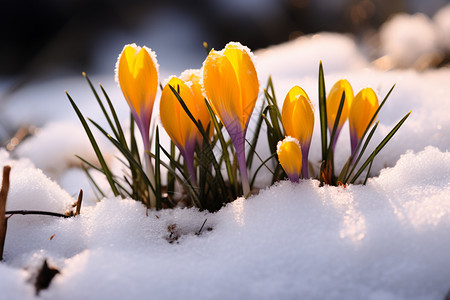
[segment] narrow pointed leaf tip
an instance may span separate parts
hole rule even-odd
[[[335,121],[337,114],[338,109],[341,99],[343,92],[345,92],[345,101],[339,121],[338,130],[343,126],[348,117],[348,116],[354,96],[353,94],[353,90],[349,82],[345,79],[341,79],[334,84],[330,91],[326,100],[327,112],[327,123],[329,131],[332,132]]]
[[[288,136],[283,141],[279,141],[277,145],[277,153],[280,164],[292,182],[299,182],[299,176],[302,170],[302,156],[301,147],[298,140],[292,137]]]

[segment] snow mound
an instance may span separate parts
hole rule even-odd
[[[442,8],[434,15],[433,20],[435,22],[437,29],[440,43],[443,49],[447,51],[448,52],[450,52],[450,3]]]
[[[319,63],[321,60],[329,72],[335,72],[345,70],[359,69],[367,65],[367,61],[362,55],[355,42],[351,37],[338,34],[328,33],[321,33],[311,36],[304,36],[283,44],[274,46],[261,50],[255,52],[256,58],[256,65],[261,82],[265,84],[265,79],[270,75],[276,76],[280,78],[287,77],[291,77],[317,76]],[[329,51],[330,45],[335,49],[339,49],[339,51]]]
[[[11,160],[8,153],[4,149],[0,149],[0,166],[11,165],[10,182],[10,188],[7,203],[7,210],[45,210],[63,213],[74,200],[69,196],[66,191],[62,190],[57,183],[48,178],[42,171],[34,167],[32,163],[26,159],[17,160]]]
[[[439,45],[438,35],[433,22],[426,15],[418,13],[414,15],[402,14],[395,15],[392,19],[383,24],[380,29],[380,39],[382,51],[390,57],[396,67],[406,68],[410,67],[419,62],[419,59],[427,59],[438,53]]]
[[[246,200],[241,198],[213,214],[192,209],[181,209],[146,212],[145,206],[138,202],[113,198],[106,199],[94,206],[83,208],[81,216],[69,219],[60,219],[39,227],[10,224],[13,232],[7,242],[7,256],[15,266],[34,265],[47,256],[61,271],[48,290],[41,291],[42,299],[89,299],[126,298],[141,299],[150,293],[159,299],[232,299],[290,299],[294,298],[323,299],[443,299],[450,286],[450,242],[446,235],[450,229],[450,153],[428,147],[419,153],[410,152],[404,155],[393,168],[383,170],[379,177],[370,179],[367,186],[320,187],[316,180],[304,180],[297,184],[283,181]],[[27,270],[24,275],[16,271],[13,287],[22,282],[27,288],[9,288],[7,298],[33,299],[23,295],[30,286],[22,280],[32,272]],[[10,267],[0,264],[0,273],[10,271]],[[25,236],[27,243],[19,243],[19,236]],[[0,289],[5,290],[6,281],[0,281]],[[206,219],[205,225],[199,236],[200,228]]]
[[[97,160],[95,153],[92,148],[83,127],[79,124],[72,122],[49,122],[42,128],[38,130],[37,134],[27,139],[17,147],[16,154],[20,157],[24,157],[28,158],[33,162],[35,166],[43,170],[46,174],[50,175],[54,178],[58,178],[61,173],[74,166],[80,166],[81,162],[75,155],[75,154],[85,159],[90,162],[96,162]]]

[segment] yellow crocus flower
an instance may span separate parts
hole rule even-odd
[[[327,123],[330,134],[332,133],[333,128],[336,118],[339,106],[342,96],[343,92],[345,92],[345,100],[343,108],[341,114],[338,126],[333,143],[333,149],[342,128],[346,120],[347,120],[353,98],[353,91],[351,86],[349,82],[345,79],[341,79],[334,84],[330,91],[326,100],[327,119]]]
[[[156,54],[150,49],[146,47],[140,47],[135,44],[129,44],[124,46],[123,50],[120,54],[116,66],[116,80],[119,84],[125,98],[131,110],[143,138],[145,150],[149,150],[149,128],[152,116],[153,108],[158,86],[158,70],[159,66],[156,60]]]
[[[173,87],[180,95],[190,112],[197,121],[203,117],[206,124],[210,121],[205,119],[205,114],[206,106],[203,100],[203,97],[199,98],[195,97],[195,93],[192,87],[194,85],[189,86],[182,80],[173,76],[163,89],[161,96],[160,107],[160,116],[161,122],[169,136],[178,148],[183,156],[192,182],[196,183],[195,177],[194,160],[194,154],[196,142],[203,141],[202,136],[179,102],[175,95],[170,88],[169,85]]]
[[[299,182],[299,176],[302,170],[302,154],[301,147],[298,140],[292,137],[288,136],[283,141],[279,141],[277,145],[277,153],[279,161],[284,170],[292,182]]]
[[[377,97],[375,93],[372,88],[364,88],[356,95],[353,101],[349,114],[349,122],[351,143],[351,147],[352,153],[356,150],[357,145],[362,137],[366,128],[372,124],[368,125],[379,106]]]
[[[145,151],[149,153],[150,149],[149,132],[155,98],[158,86],[158,70],[159,66],[156,59],[156,54],[150,49],[146,47],[140,47],[135,44],[129,44],[124,46],[123,50],[119,55],[116,65],[116,79],[129,106],[142,137]],[[155,186],[155,180],[152,162],[149,155],[144,156],[146,167],[146,174],[154,188]],[[147,205],[154,208],[156,205],[156,197],[152,189],[149,189],[150,201]]]
[[[230,42],[222,51],[211,50],[204,63],[203,70],[203,83],[206,96],[220,119],[224,125],[234,127],[240,125],[240,131],[245,131],[256,102],[259,90],[259,83],[254,65],[248,48],[243,46],[239,43]]]
[[[231,42],[221,51],[211,50],[203,65],[203,87],[208,100],[228,132],[236,150],[244,193],[246,197],[250,192],[247,171],[245,161],[245,136],[250,118],[257,100],[259,89],[259,83],[255,67],[252,59],[250,50],[239,43]]]
[[[296,138],[299,142],[302,150],[303,158],[303,165],[302,174],[304,178],[309,178],[308,169],[308,154],[314,126],[314,108],[308,96],[304,90],[298,86],[294,86],[287,94],[282,107],[282,122],[286,135]]]

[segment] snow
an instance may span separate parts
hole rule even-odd
[[[448,4],[448,5],[441,9],[434,15],[433,19],[437,27],[438,35],[439,36],[442,47],[448,51],[450,51],[450,4]]]
[[[380,123],[371,150],[410,109],[412,114],[394,138],[376,159],[367,185],[350,185],[346,187],[320,187],[317,180],[301,180],[298,185],[284,180],[262,190],[248,199],[239,198],[216,213],[209,213],[192,208],[155,211],[149,211],[138,201],[110,197],[97,201],[84,172],[79,169],[75,153],[92,161],[94,155],[80,125],[63,92],[67,89],[83,112],[103,126],[107,126],[87,85],[81,77],[55,80],[21,89],[4,103],[0,115],[14,127],[24,124],[23,120],[40,128],[37,133],[20,144],[13,153],[0,149],[0,165],[11,164],[11,186],[6,209],[35,209],[62,213],[71,208],[81,187],[85,193],[81,215],[67,219],[44,216],[13,215],[9,220],[3,261],[0,265],[0,291],[3,299],[36,299],[32,278],[45,259],[61,272],[38,297],[42,299],[275,299],[444,299],[450,288],[450,152],[450,85],[450,68],[431,69],[421,72],[411,69],[382,71],[375,68],[350,36],[321,33],[259,51],[254,55],[262,86],[271,73],[280,105],[292,85],[302,86],[317,107],[317,76],[319,59],[323,61],[327,89],[341,78],[349,79],[355,93],[366,86],[374,87],[381,101],[394,83],[395,88],[379,116]],[[116,106],[121,119],[128,123],[129,110],[111,71],[110,75],[94,77],[93,82],[101,81]],[[336,166],[344,164],[349,152],[348,124],[344,126],[337,145]],[[316,167],[321,156],[317,116],[309,159]],[[99,141],[115,171],[121,168],[114,158],[118,153],[101,137]],[[257,150],[263,158],[268,156],[262,141]],[[260,185],[267,181],[267,176],[261,173]],[[418,30],[427,31],[426,21]],[[432,51],[442,46],[433,43]],[[30,101],[40,104],[30,108]],[[204,229],[198,234],[205,220]]]
[[[413,15],[409,15],[405,13],[396,15],[381,26],[380,35],[381,50],[390,67],[395,67],[406,68],[410,66],[414,66],[420,69],[422,65],[434,60],[439,60],[443,56],[450,51],[450,3],[442,8],[431,18],[421,13],[417,13]]]
[[[438,37],[431,20],[426,15],[418,13],[414,15],[402,14],[397,15],[388,22],[383,25],[380,31],[380,37],[385,53],[389,53],[397,64],[397,66],[406,67],[413,64],[423,55],[431,55],[436,51],[438,43]]]

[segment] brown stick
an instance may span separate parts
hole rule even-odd
[[[4,260],[3,259],[3,253],[5,240],[6,236],[7,226],[7,219],[5,215],[6,209],[6,203],[9,190],[10,182],[10,173],[11,167],[6,165],[3,169],[3,173],[2,184],[0,192],[0,261]]]
[[[76,208],[75,216],[80,214],[81,210],[81,207],[83,195],[83,191],[81,188],[80,190],[77,203]]]

